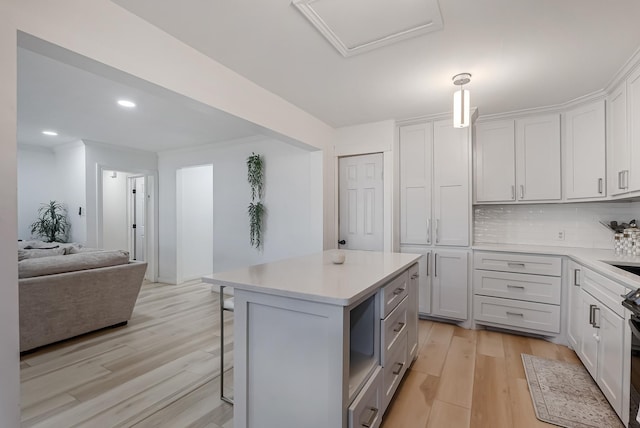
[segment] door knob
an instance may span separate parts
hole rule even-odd
[[[344,240],[339,240],[338,243],[340,245],[344,245],[346,244],[346,240],[342,239]]]

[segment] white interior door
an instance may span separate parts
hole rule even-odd
[[[131,247],[131,252],[133,260],[142,261],[146,261],[146,257],[145,223],[146,215],[145,211],[146,205],[145,177],[131,177],[131,205],[132,209],[131,218],[131,234],[132,238]]]
[[[344,249],[378,251],[382,251],[384,242],[383,231],[383,153],[366,155],[345,157],[339,158],[339,247]]]

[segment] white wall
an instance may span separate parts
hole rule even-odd
[[[184,167],[198,165],[204,162],[213,164],[213,272],[320,251],[322,247],[322,152],[310,152],[273,139],[255,138],[191,150],[164,152],[159,154],[160,204],[160,228],[163,232],[160,244],[160,281],[173,283],[177,281],[176,228],[176,218],[170,215],[176,211],[176,169]],[[263,155],[265,159],[265,188],[264,201],[267,211],[263,252],[250,247],[247,208],[250,202],[250,190],[246,176],[246,158],[253,152]]]
[[[20,145],[17,154],[18,178],[18,239],[27,240],[31,238],[30,226],[38,217],[38,210],[42,204],[56,198],[55,193],[57,176],[56,159],[53,151],[46,148],[34,146]]]
[[[0,178],[0,199],[4,202],[0,207],[0,283],[5,284],[0,289],[0,379],[0,419],[6,428],[19,427],[18,291],[17,286],[17,267],[15,261],[15,243],[17,236],[16,89],[17,51],[17,32],[22,31],[153,83],[255,123],[295,140],[321,148],[331,141],[333,129],[289,103],[226,68],[108,0],[62,0],[54,2],[43,0],[19,1],[19,0],[0,1],[0,77]],[[87,242],[96,240],[92,237],[88,237]]]
[[[85,153],[85,145],[80,141],[62,146],[55,148],[56,165],[57,173],[55,198],[60,201],[64,202],[68,210],[68,218],[71,224],[70,237],[70,242],[86,243],[87,239],[86,194],[86,185],[85,178],[86,174]],[[82,207],[82,215],[79,214],[79,207]]]
[[[114,177],[113,171],[104,171],[103,172],[103,184],[102,188],[103,202],[103,218],[102,216],[103,243],[102,248],[116,250],[129,250],[128,237],[129,233],[128,222],[128,210],[127,212],[128,201],[127,184],[128,174],[123,172],[116,172]]]
[[[613,220],[628,222],[633,219],[640,220],[640,202],[593,202],[591,203],[557,204],[475,206],[474,212],[474,244],[490,243],[565,246],[574,246],[594,248],[613,248],[613,233],[598,222],[601,221],[609,222]],[[563,241],[557,238],[560,231],[565,232]]]
[[[211,273],[213,269],[214,235],[213,226],[214,216],[213,193],[213,169],[212,164],[178,169],[176,174],[177,230],[177,261],[177,281],[181,282],[198,278]]]
[[[16,27],[13,21],[14,9],[18,2],[1,1],[0,7],[0,70],[0,201],[0,255],[0,320],[0,420],[5,428],[18,428],[20,424],[19,336],[18,331],[18,273],[16,253],[16,245],[18,225],[17,216],[17,147],[16,143],[17,79],[17,50]]]

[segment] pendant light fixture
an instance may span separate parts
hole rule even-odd
[[[455,86],[460,86],[460,89],[454,93],[453,100],[453,126],[456,128],[461,128],[468,127],[470,123],[470,100],[469,91],[464,89],[464,85],[470,82],[471,78],[471,73],[462,73],[455,75],[452,79]]]

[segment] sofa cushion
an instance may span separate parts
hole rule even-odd
[[[59,247],[53,247],[55,248],[39,249],[18,249],[18,262],[26,259],[35,258],[54,256],[60,255],[64,255],[66,252],[65,248]]]
[[[129,261],[129,252],[121,250],[89,252],[75,254],[28,259],[23,260],[18,263],[19,273],[19,278],[28,278],[47,275],[91,269],[127,264]]]
[[[71,247],[67,249],[66,254],[78,254],[92,252],[94,252],[105,251],[97,248],[85,247],[84,247],[80,245],[78,246],[71,246]]]

